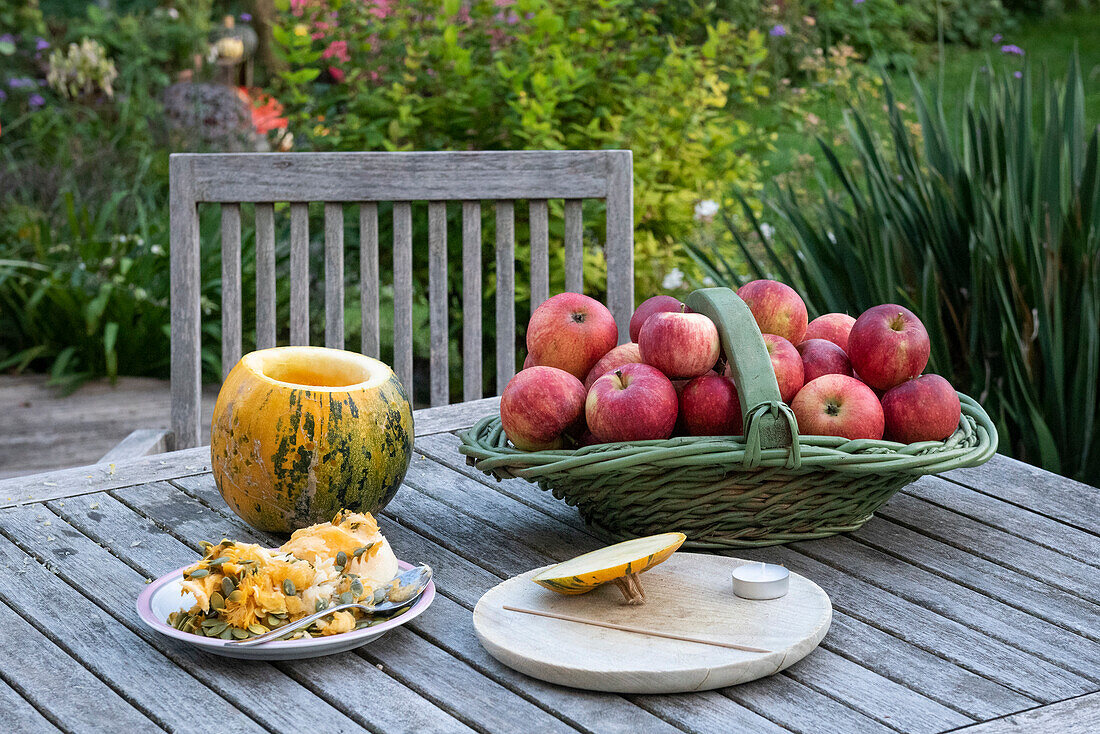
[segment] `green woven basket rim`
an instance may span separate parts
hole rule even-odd
[[[850,439],[830,436],[797,435],[800,452],[793,452],[790,447],[765,449],[754,452],[747,449],[744,437],[681,437],[659,440],[601,444],[570,450],[523,451],[510,446],[501,426],[499,415],[486,417],[460,435],[460,452],[470,458],[479,470],[499,476],[516,476],[536,482],[545,477],[567,472],[573,477],[602,476],[641,465],[659,465],[669,468],[692,465],[712,465],[754,471],[758,468],[781,468],[852,474],[897,474],[912,477],[979,465],[989,460],[996,451],[999,437],[990,417],[974,399],[959,392],[962,411],[958,429],[946,440],[903,444],[886,440]]]

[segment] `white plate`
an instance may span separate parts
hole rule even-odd
[[[435,595],[434,581],[430,581],[423,594],[409,610],[399,616],[370,627],[336,635],[295,640],[275,641],[253,646],[238,646],[219,638],[211,638],[177,630],[166,622],[171,612],[188,610],[194,606],[195,600],[191,594],[181,594],[183,571],[194,564],[189,564],[158,579],[145,588],[138,598],[136,606],[141,619],[152,629],[168,637],[188,643],[211,653],[228,657],[261,660],[285,660],[309,658],[338,653],[357,648],[378,638],[386,632],[415,618],[430,605]],[[399,569],[406,570],[413,568],[411,564],[399,560]]]

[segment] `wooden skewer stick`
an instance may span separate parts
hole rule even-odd
[[[773,651],[731,643],[703,639],[626,626],[553,613],[502,605],[502,609],[522,613],[612,629],[639,634],[721,647],[755,653],[769,653]]]

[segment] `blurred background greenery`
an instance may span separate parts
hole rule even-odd
[[[934,368],[982,400],[1003,429],[1003,451],[1100,485],[1100,433],[1095,426],[1100,378],[1100,257],[1094,135],[1100,115],[1100,13],[1095,0],[609,0],[580,4],[557,0],[259,0],[231,2],[16,0],[0,7],[0,371],[46,371],[61,389],[101,375],[168,375],[167,154],[172,151],[630,148],[635,153],[636,293],[682,292],[711,281],[735,283],[763,275],[782,278],[806,292],[812,309],[856,312],[877,301],[896,300],[912,306],[934,332]],[[212,382],[220,376],[220,264],[217,211],[202,212],[204,372]],[[586,210],[586,288],[602,293],[601,212]],[[416,252],[416,354],[427,355],[426,251]],[[517,221],[518,322],[527,321],[525,222]],[[359,340],[357,283],[349,277],[348,342]],[[245,284],[254,262],[250,211],[244,211]],[[451,328],[461,330],[460,301],[453,292]],[[383,290],[383,359],[391,311]],[[491,263],[492,222],[486,219],[486,261]],[[281,324],[286,322],[287,294],[280,290]],[[313,273],[322,273],[319,237]],[[492,276],[486,278],[487,307],[493,296]],[[347,273],[358,272],[351,246]]]

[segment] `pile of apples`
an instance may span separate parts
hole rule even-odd
[[[618,330],[612,314],[602,303],[581,294],[564,292],[547,300],[532,313],[526,336],[528,355],[522,370],[508,383],[501,399],[501,421],[508,439],[522,451],[611,442],[666,439],[674,435],[742,435],[743,429],[739,397],[713,321],[669,295],[657,295],[640,304],[629,322],[630,343],[617,346]],[[857,317],[832,312],[809,321],[804,301],[791,287],[774,280],[755,280],[736,291],[749,307],[762,333],[782,397],[795,413],[800,434],[840,436],[850,439],[888,439],[903,443],[942,440],[954,433],[962,410],[957,393],[943,376],[923,373],[931,351],[927,329],[911,311],[894,303],[875,306]]]

